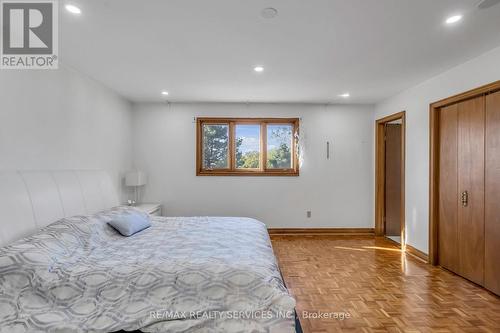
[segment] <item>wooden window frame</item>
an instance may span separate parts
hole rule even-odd
[[[199,176],[299,176],[298,145],[299,123],[299,118],[210,118],[200,117],[196,119],[196,175]],[[203,168],[203,124],[218,124],[229,125],[229,154],[228,158],[229,168],[225,169],[212,169],[208,170]],[[276,125],[293,125],[292,140],[292,168],[286,169],[281,169],[267,168],[267,127],[269,124]],[[235,135],[235,126],[242,124],[249,124],[260,125],[260,167],[257,169],[246,169],[236,168],[235,163],[236,144]]]

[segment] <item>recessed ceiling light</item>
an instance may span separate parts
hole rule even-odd
[[[455,15],[448,17],[445,22],[447,23],[445,24],[452,24],[457,22],[461,20],[462,19],[462,15]]]
[[[256,72],[260,72],[259,73],[264,71],[264,67],[260,66],[256,66],[255,68],[254,66],[254,71]]]
[[[262,17],[267,19],[271,19],[276,17],[278,13],[277,9],[270,7],[262,10],[261,13]]]
[[[73,5],[69,4],[68,4],[66,5],[65,6],[66,10],[71,13],[74,14],[81,14],[81,9]]]
[[[164,96],[168,96],[169,95],[168,91],[163,91],[160,93]]]
[[[350,95],[349,93],[342,93],[344,94],[340,94],[339,97],[347,98],[351,96]]]

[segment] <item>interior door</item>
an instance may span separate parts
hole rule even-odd
[[[402,124],[393,124],[389,123],[385,125],[385,135],[386,139],[385,146],[385,203],[385,234],[388,236],[401,236],[401,162],[402,144],[401,140],[402,128]]]
[[[440,110],[440,127],[439,176],[439,228],[438,232],[439,238],[439,264],[443,267],[454,272],[459,272],[458,233],[458,211],[459,197],[457,184],[458,176],[458,103],[450,106],[444,107]]]
[[[500,295],[500,206],[499,202],[500,198],[500,91],[486,96],[486,134],[485,169],[486,173],[485,186],[485,266],[484,283],[486,288]]]
[[[482,96],[458,103],[458,189],[460,196],[460,202],[458,210],[458,233],[459,255],[459,274],[472,281],[479,284],[484,284],[484,246],[485,242],[484,233],[484,191],[485,143],[484,139],[485,131],[485,98]]]

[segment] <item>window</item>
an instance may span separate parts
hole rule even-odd
[[[205,124],[203,127],[203,150],[202,154],[203,158],[203,168],[208,169],[229,169],[229,126],[226,124]]]
[[[261,166],[261,124],[235,124],[235,167],[238,169],[245,169],[260,170]]]
[[[210,175],[231,176],[239,175],[244,176],[252,175],[257,176],[263,175],[290,176],[299,176],[299,170],[297,152],[297,144],[299,125],[299,119],[294,118],[197,118],[197,175],[202,176]]]

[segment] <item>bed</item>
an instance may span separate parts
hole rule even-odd
[[[0,248],[0,332],[104,332],[141,330],[147,332],[295,332],[294,310],[295,302],[284,286],[272,249],[265,225],[255,219],[218,217],[153,217],[151,227],[128,238],[120,235],[106,223],[113,217],[133,208],[120,207],[97,212],[67,216],[47,225],[25,237]],[[97,172],[96,180],[87,182],[98,184],[104,201],[103,181],[106,177]],[[82,191],[82,199],[98,189]],[[68,211],[59,193],[62,212]]]

